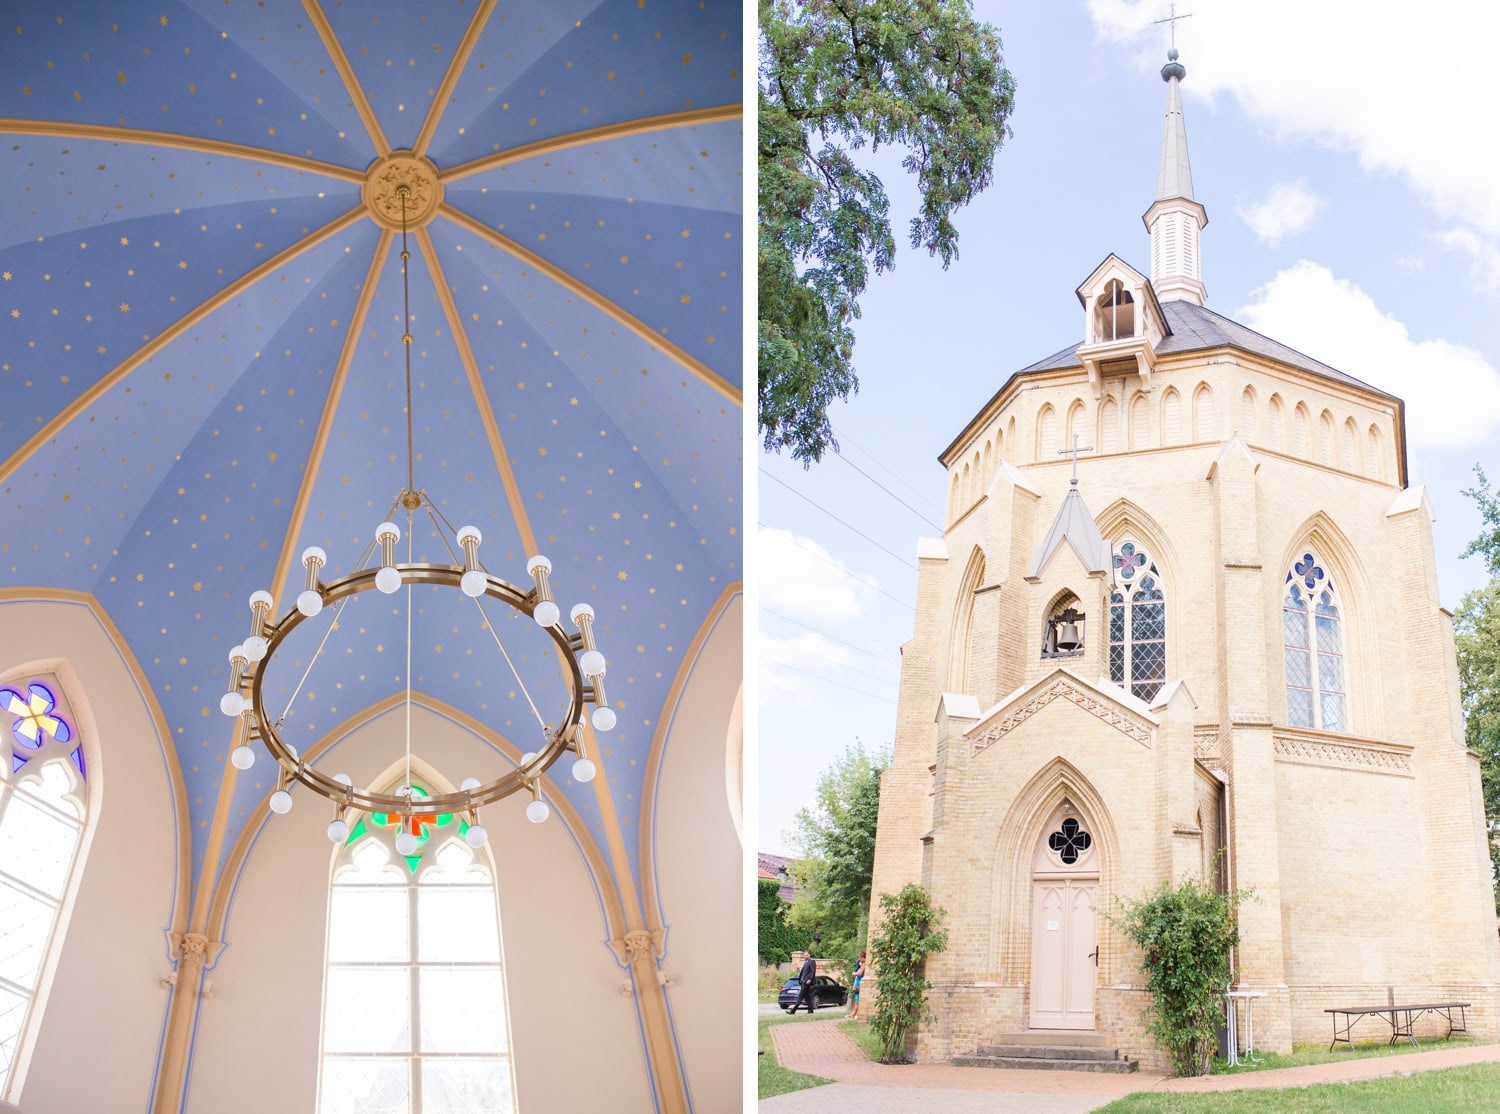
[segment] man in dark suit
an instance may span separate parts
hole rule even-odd
[[[790,1013],[794,1015],[799,1007],[806,1001],[808,1014],[815,1012],[813,990],[816,977],[816,960],[809,954],[806,958],[800,970],[798,978],[800,985],[800,991],[798,999]]]

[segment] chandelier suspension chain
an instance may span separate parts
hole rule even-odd
[[[411,732],[412,698],[411,654],[412,644],[412,594],[415,586],[409,581],[406,586],[406,650],[405,673],[406,687],[405,712],[405,785],[409,794],[411,790]],[[408,545],[407,564],[413,563],[412,538],[412,529],[414,518],[414,511],[407,510],[407,539]]]
[[[524,680],[517,669],[501,640],[496,629],[483,605],[482,597],[475,597],[474,602],[484,621],[484,628],[489,630],[521,691],[544,733],[548,730],[548,725],[536,705]],[[445,515],[428,500],[424,500],[424,505],[437,528],[439,517],[450,532],[456,532]],[[442,530],[436,529],[437,534],[455,564],[461,563],[461,559],[453,550]]]
[[[397,190],[401,200],[402,220],[402,251],[403,307],[404,321],[403,344],[404,348],[406,415],[408,458],[407,491],[415,493],[414,472],[414,452],[411,353],[412,336],[410,330],[408,263],[410,256],[407,239],[406,204],[409,191],[405,185]]]

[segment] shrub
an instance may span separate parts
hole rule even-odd
[[[787,912],[790,907],[779,895],[780,882],[760,878],[758,886],[758,953],[762,963],[773,964],[789,961],[791,952],[811,948],[811,934],[787,923]]]
[[[1249,892],[1218,893],[1203,878],[1189,878],[1175,885],[1165,884],[1144,899],[1123,903],[1123,916],[1109,919],[1142,949],[1142,968],[1153,998],[1151,1031],[1169,1055],[1175,1074],[1189,1076],[1202,1073],[1212,1050],[1230,976],[1229,952],[1238,942],[1236,911]]]
[[[881,1043],[883,1063],[903,1061],[907,1033],[930,1016],[925,995],[930,986],[923,974],[926,955],[946,950],[947,933],[937,927],[945,915],[943,908],[933,906],[925,890],[915,883],[906,885],[897,895],[881,894],[882,924],[869,945],[871,965],[878,991],[870,1023]]]

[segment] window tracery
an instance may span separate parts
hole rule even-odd
[[[1165,599],[1158,570],[1150,554],[1135,542],[1125,541],[1113,558],[1115,585],[1110,597],[1110,629],[1109,662],[1111,680],[1147,703],[1154,697],[1166,679],[1165,644]]]
[[[1289,725],[1339,732],[1347,731],[1345,671],[1338,594],[1331,578],[1313,553],[1305,552],[1286,575],[1282,606],[1283,620],[1284,665]]]

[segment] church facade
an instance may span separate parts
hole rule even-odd
[[[893,762],[883,777],[873,893],[919,881],[947,912],[948,950],[927,960],[935,1018],[917,1036],[918,1059],[952,1059],[1009,1033],[1091,1030],[1147,1065],[1165,1064],[1149,1033],[1140,952],[1107,922],[1121,902],[1192,874],[1255,895],[1240,908],[1234,986],[1257,995],[1254,1024],[1258,1048],[1329,1039],[1328,1007],[1403,1001],[1470,1001],[1469,1030],[1490,1040],[1500,1034],[1500,963],[1477,757],[1465,748],[1451,618],[1438,601],[1428,496],[1408,483],[1402,401],[1206,309],[1198,247],[1207,212],[1193,197],[1175,51],[1162,73],[1168,98],[1156,199],[1144,215],[1152,244],[1150,279],[1111,254],[1078,288],[1083,340],[1014,374],[939,457],[948,471],[948,514],[943,538],[920,540],[916,632],[904,649]]]

